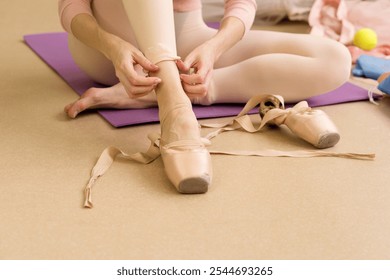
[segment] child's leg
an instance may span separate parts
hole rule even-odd
[[[198,122],[192,110],[191,103],[184,91],[181,82],[175,60],[178,58],[176,54],[176,42],[173,12],[173,2],[169,0],[122,0],[137,41],[139,48],[152,63],[158,65],[159,70],[151,75],[158,77],[163,81],[155,88],[159,110],[159,115],[161,126],[161,132],[160,149],[166,172],[170,180],[180,192],[189,193],[203,193],[207,190],[211,177],[211,166],[210,155],[201,140]]]
[[[350,54],[344,46],[337,42],[328,39],[315,37],[310,35],[280,33],[260,31],[251,31],[245,39],[218,61],[218,66],[223,67],[214,71],[214,82],[210,96],[214,102],[245,102],[254,95],[264,93],[282,95],[286,101],[296,101],[327,92],[338,87],[348,80],[350,74],[351,60]],[[242,61],[231,61],[236,57],[240,57],[244,53],[250,53],[256,52],[255,56]],[[226,77],[236,77],[230,80]],[[224,67],[227,63],[231,66]]]
[[[199,102],[205,104],[228,102],[245,102],[254,95],[263,93],[276,94],[282,95],[287,101],[295,101],[326,92],[339,86],[347,80],[350,74],[351,60],[350,55],[345,46],[329,39],[303,34],[297,34],[252,30],[234,47],[220,57],[216,64],[212,83],[207,97]],[[175,14],[178,51],[183,58],[195,47],[213,36],[217,31],[206,26],[202,19],[200,10],[187,13],[179,13]]]
[[[93,87],[84,92],[77,100],[65,106],[64,110],[70,118],[75,118],[77,115],[85,110],[97,108],[114,108],[118,109],[139,108],[156,107],[157,103],[154,90],[147,95],[137,99],[130,98],[122,84],[118,82],[118,80],[114,73],[114,69],[111,62],[98,52],[84,45],[73,37],[70,41],[70,45],[73,45],[72,54],[74,59],[81,69],[95,81],[107,86],[109,87]],[[139,73],[145,74],[140,68]]]
[[[109,87],[97,88],[90,88],[77,100],[65,106],[64,110],[70,117],[74,118],[81,112],[88,109],[97,108],[116,108],[120,109],[127,108],[137,108],[156,107],[157,103],[154,91],[148,95],[138,99],[130,99],[123,86],[119,81],[115,74],[115,70],[111,62],[101,53],[83,44],[72,35],[69,35],[69,48],[73,58],[76,63],[91,79]],[[93,0],[92,5],[94,16],[101,27],[105,30],[129,42],[137,47],[137,43],[126,13],[122,1]],[[141,69],[136,68],[140,74],[144,74]]]
[[[69,37],[69,48],[74,60],[83,71],[87,74],[95,81],[108,86],[112,86],[118,83],[119,81],[115,74],[115,70],[111,61],[98,51],[87,46],[70,34]],[[125,11],[122,2],[119,0],[114,1],[98,0],[93,0],[91,5],[94,17],[102,28],[106,31],[111,33],[136,46],[137,44]]]
[[[111,61],[108,60],[103,54],[96,50],[92,48],[87,46],[81,42],[70,33],[68,36],[68,44],[70,52],[75,63],[93,80],[104,85],[113,85],[119,82],[118,78],[115,75],[115,70]]]
[[[207,96],[196,103],[205,104],[232,102],[244,103],[253,95],[264,93],[278,94],[283,95],[286,101],[295,101],[326,92],[339,86],[349,78],[351,63],[349,54],[344,46],[334,41],[309,35],[293,34],[252,30],[241,41],[217,61],[213,79]],[[174,13],[177,39],[177,47],[179,55],[183,58],[198,45],[211,38],[217,31],[206,26],[202,18],[201,10],[185,13]],[[130,101],[125,101],[127,95],[124,91],[114,91],[115,97],[109,105],[100,99],[110,92],[109,89],[97,95],[90,95],[86,103],[91,107],[102,107],[133,108],[134,104]],[[113,18],[119,19],[123,17],[103,14],[98,19],[105,28],[112,28],[111,32],[124,35],[123,26],[118,29],[114,29]],[[98,3],[107,3],[103,1],[95,0],[96,9],[108,10],[104,7],[98,7]],[[146,106],[153,106],[153,96],[151,95]],[[79,102],[75,102],[72,107],[79,111]],[[131,32],[129,39],[135,38]],[[100,69],[93,65],[92,69]]]
[[[189,129],[188,133],[198,132],[198,125],[196,119],[193,115],[191,108],[191,104],[182,87],[177,67],[175,62],[176,57],[176,45],[175,30],[173,18],[173,5],[171,0],[123,0],[123,4],[125,8],[139,47],[148,59],[159,66],[159,72],[151,74],[161,78],[162,82],[156,89],[157,100],[159,108],[160,121],[163,121],[171,111],[179,106],[188,108],[189,121],[188,126],[192,125],[194,128]]]
[[[73,102],[65,106],[64,110],[68,115],[69,117],[74,118],[81,112],[88,109],[103,108],[130,109],[128,108],[143,108],[156,107],[157,105],[156,97],[154,92],[140,98],[134,99],[129,98],[122,84],[118,82],[115,86],[98,88],[93,87],[84,92],[80,98]]]

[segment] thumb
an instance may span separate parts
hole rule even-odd
[[[159,68],[158,66],[154,64],[144,56],[142,55],[136,55],[134,58],[135,62],[142,66],[145,70],[153,72],[158,70]]]
[[[187,63],[185,63],[181,60],[177,60],[176,62],[177,68],[178,66],[179,71],[186,73],[189,72],[190,67],[185,64]]]

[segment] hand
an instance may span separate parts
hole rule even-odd
[[[117,37],[112,37],[108,53],[109,58],[113,63],[116,75],[124,87],[130,98],[138,98],[146,95],[156,87],[161,81],[158,77],[148,77],[147,73],[158,71],[158,66],[152,63],[133,45]]]
[[[186,57],[184,61],[178,60],[177,64],[179,71],[183,73],[180,76],[184,90],[187,94],[190,99],[199,98],[203,98],[208,94],[208,90],[209,86],[212,76],[214,64],[216,57],[215,53],[212,47],[206,42],[195,49]]]

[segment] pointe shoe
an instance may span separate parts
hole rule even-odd
[[[176,128],[181,125],[185,125],[194,121],[188,115],[188,108],[176,108],[170,112],[171,116],[174,110],[176,117],[170,122],[168,118],[164,118],[162,125],[162,134],[160,142],[160,150],[166,173],[171,182],[180,193],[189,194],[198,194],[207,192],[212,178],[211,157],[201,138],[197,139],[186,139],[186,135],[180,135],[183,133],[178,133]],[[164,131],[164,127],[169,127],[168,131]],[[168,143],[166,140],[167,138],[171,139]],[[196,127],[198,133],[200,127]],[[192,109],[190,114],[193,114]]]
[[[264,119],[268,118],[272,119],[269,123],[276,125],[284,124],[296,135],[316,147],[322,149],[331,147],[337,144],[340,138],[340,136],[336,127],[329,117],[321,110],[309,108],[307,101],[303,101],[299,103],[292,108],[284,109],[283,100],[281,97],[275,98],[275,96],[269,96],[271,97],[260,104],[260,114]],[[278,117],[273,118],[269,115],[273,114]]]

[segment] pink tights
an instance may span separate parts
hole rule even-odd
[[[246,103],[253,95],[264,94],[281,94],[287,102],[297,101],[335,89],[346,81],[350,74],[351,60],[349,52],[342,44],[329,39],[303,34],[295,34],[255,30],[250,30],[241,41],[223,55],[216,63],[212,81],[207,96],[199,100],[192,100],[192,102],[207,105],[215,103]],[[202,18],[201,9],[189,12],[181,13],[174,13],[174,19],[177,54],[183,59],[197,46],[209,39],[215,34],[217,30],[207,27]],[[98,82],[111,86],[118,83],[111,62],[98,52],[84,45],[70,34],[69,43],[71,52],[77,64],[89,75]],[[93,2],[96,19],[105,30],[117,35],[137,46],[136,40],[122,4],[117,1],[97,1]]]

